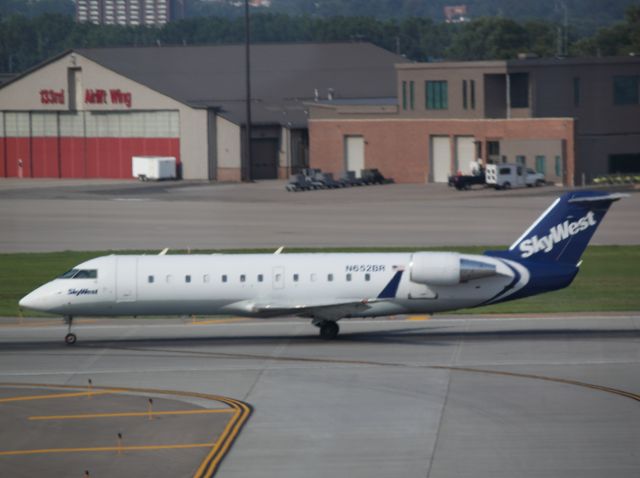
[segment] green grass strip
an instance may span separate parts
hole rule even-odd
[[[581,270],[571,286],[563,290],[492,306],[463,310],[459,312],[476,314],[491,313],[543,313],[640,311],[640,246],[589,246],[584,255]],[[0,316],[19,316],[18,300],[32,290],[85,260],[109,254],[114,251],[69,252],[0,254]],[[311,249],[295,248],[285,249],[285,253],[298,252],[406,252],[420,250],[453,250],[466,253],[481,253],[490,247],[426,248],[412,248],[382,247],[378,248],[317,248]],[[244,253],[273,252],[273,249],[191,251],[201,253],[219,252],[230,253]],[[118,251],[117,253],[140,253],[157,254],[159,251]],[[185,251],[171,251],[170,253],[185,253]],[[29,316],[38,315],[28,311]]]

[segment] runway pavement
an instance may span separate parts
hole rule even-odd
[[[5,180],[0,181],[0,252],[20,252],[80,250],[191,248],[206,249],[267,247],[274,249],[282,245],[292,247],[509,245],[564,191],[554,186],[507,191],[479,190],[460,192],[441,184],[372,186],[298,193],[285,192],[283,181],[267,181],[251,184],[213,184],[201,182],[177,182],[143,183],[133,181]],[[640,195],[630,190],[632,196],[615,204],[593,238],[593,244],[638,244],[640,240]]]
[[[640,314],[613,314],[601,316],[460,318],[403,317],[396,320],[343,320],[341,337],[332,343],[318,340],[317,330],[306,321],[292,319],[267,321],[238,320],[123,319],[86,321],[75,327],[79,340],[74,348],[63,345],[65,329],[60,321],[49,319],[3,319],[0,323],[0,383],[48,384],[48,389],[38,391],[0,387],[0,397],[64,393],[54,385],[64,385],[85,392],[89,378],[95,387],[170,390],[165,409],[215,407],[188,395],[194,393],[221,396],[251,405],[255,409],[215,476],[228,477],[461,477],[636,477],[640,468],[640,380]],[[21,468],[11,467],[18,457],[1,454],[8,449],[35,449],[40,446],[34,436],[21,431],[31,423],[0,412],[0,476],[37,476],[44,463],[61,461],[44,453],[20,456]],[[204,452],[128,450],[125,457],[142,476],[192,476]],[[116,450],[67,453],[68,463],[81,459],[87,467],[121,460]],[[42,431],[38,439],[47,442],[55,432],[55,447],[72,447],[77,429],[68,430],[63,423]],[[109,411],[139,409],[148,395],[128,391],[109,405]],[[21,416],[53,415],[55,405],[45,400],[20,401]],[[175,419],[171,434],[162,437],[186,444],[189,433],[202,433],[202,427]],[[83,433],[100,433],[104,427],[114,430],[109,418],[86,421]],[[94,413],[97,399],[74,399],[75,413]],[[163,464],[192,462],[191,474]],[[141,433],[140,444],[148,443]],[[24,436],[20,442],[10,438]]]

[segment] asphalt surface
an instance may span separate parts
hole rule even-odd
[[[142,183],[134,181],[0,180],[0,252],[33,252],[37,251],[188,248],[199,249],[278,247],[414,246],[509,245],[564,191],[554,186],[507,191],[479,190],[460,192],[441,184],[417,185],[388,185],[293,193],[285,192],[284,181],[267,181],[251,184],[212,184],[201,182],[176,182]],[[630,190],[631,196],[615,204],[594,236],[593,244],[638,244],[640,240],[640,195]]]
[[[0,382],[64,385],[86,389],[89,378],[96,386],[158,389],[219,395],[247,402],[255,409],[218,471],[220,477],[453,477],[637,477],[640,466],[640,380],[640,314],[615,314],[606,316],[458,318],[413,317],[409,320],[342,320],[342,335],[334,342],[319,341],[316,329],[304,320],[253,321],[249,320],[86,320],[75,327],[80,341],[72,348],[62,344],[66,330],[60,321],[3,319],[0,323]],[[108,396],[114,403],[99,405],[98,399],[75,398],[73,406],[60,400],[20,401],[20,415],[0,413],[0,476],[39,476],[48,463],[81,463],[87,468],[123,458],[115,451],[66,453],[64,460],[46,453],[3,457],[2,451],[41,448],[41,441],[57,447],[77,446],[78,433],[105,434],[113,442],[114,423],[86,420],[84,430],[50,426],[36,435],[22,431],[32,424],[18,417],[59,413],[141,409],[147,394]],[[183,476],[171,464],[192,462],[195,468],[201,459],[194,450],[130,451],[125,452],[132,470],[143,470],[137,476]],[[158,437],[185,443],[204,438],[201,424],[174,419],[169,433]],[[201,407],[205,404],[175,395],[166,398],[165,408]],[[2,387],[0,396],[35,393]],[[164,420],[144,421],[138,427],[161,426]],[[141,430],[140,443],[148,441]],[[21,467],[11,467],[19,457]]]
[[[0,385],[0,403],[3,409],[0,437],[0,473],[6,477],[35,476],[82,476],[87,472],[92,476],[148,476],[149,465],[146,459],[162,462],[163,476],[211,476],[199,471],[201,463],[205,469],[215,445],[224,443],[223,430],[234,417],[235,409],[213,397],[208,400],[200,399],[207,407],[194,404],[194,398],[170,391],[170,399],[157,392],[89,387],[88,383],[83,387],[71,387]]]
[[[640,314],[602,316],[486,318],[446,318],[407,320],[343,321],[340,339],[329,343],[318,340],[316,328],[300,320],[253,321],[236,319],[189,320],[77,319],[78,344],[72,348],[62,344],[66,329],[58,319],[0,319],[0,387],[0,476],[81,476],[85,469],[93,476],[209,476],[244,477],[565,477],[638,476],[640,432]],[[393,185],[287,194],[282,180],[249,184],[215,184],[191,182],[0,180],[0,252],[121,249],[287,247],[505,245],[516,239],[563,190],[553,187],[505,191],[477,190],[461,193],[441,185]],[[614,204],[592,241],[596,244],[638,244],[640,240],[640,195],[631,189],[629,198]],[[255,413],[243,412],[244,428],[216,413],[191,416],[113,416],[124,413],[143,413],[151,396],[157,411],[200,410],[228,406],[238,421],[245,402]],[[86,392],[89,378],[95,391],[118,389],[118,393],[34,400],[24,397]],[[101,418],[29,420],[31,416],[61,417],[109,414]],[[119,429],[125,436],[121,451],[114,435]],[[164,445],[198,445],[160,449]]]

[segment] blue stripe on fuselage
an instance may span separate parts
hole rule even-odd
[[[388,299],[395,298],[397,291],[401,278],[403,271],[397,271],[390,281],[376,298],[381,299]]]

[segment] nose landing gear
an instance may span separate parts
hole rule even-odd
[[[65,321],[68,325],[68,332],[65,337],[65,343],[68,345],[73,345],[77,342],[77,338],[75,334],[71,332],[72,323],[73,321],[73,317],[71,316],[65,316]]]

